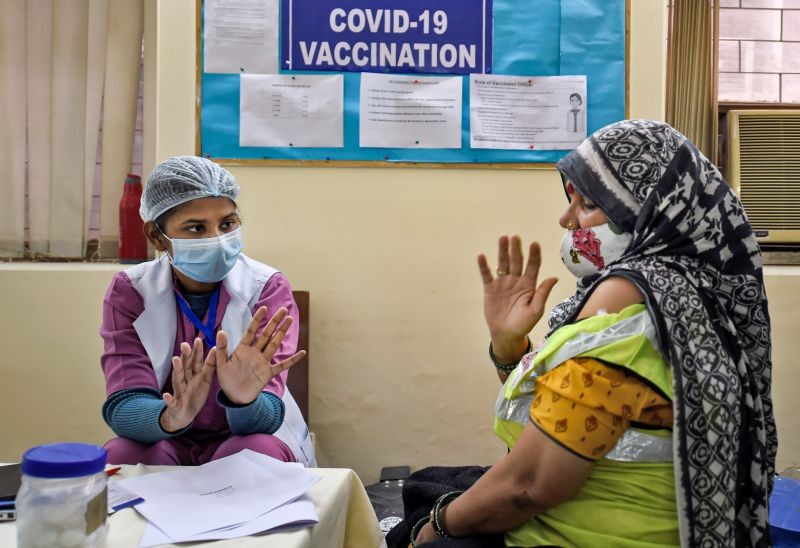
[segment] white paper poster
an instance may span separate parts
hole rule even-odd
[[[462,77],[438,77],[404,76],[385,74],[363,73],[361,77],[360,100],[360,147],[403,148],[461,148]]]
[[[269,147],[343,147],[343,75],[322,76],[310,75],[267,75],[243,74],[240,78],[240,146]]]
[[[470,140],[472,148],[558,150],[573,149],[586,138],[586,76],[527,77],[488,75],[470,75]]]
[[[208,73],[257,73],[262,74],[277,73],[279,60],[278,25],[278,0],[204,0],[204,71]]]

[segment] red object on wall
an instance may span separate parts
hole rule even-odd
[[[119,221],[120,225],[119,242],[119,258],[121,263],[139,263],[147,260],[147,242],[143,230],[143,222],[139,213],[142,190],[141,180],[140,176],[133,174],[128,174],[125,181],[123,193],[119,208]]]

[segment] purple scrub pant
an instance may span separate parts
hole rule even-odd
[[[181,436],[163,440],[153,444],[142,443],[126,438],[112,438],[104,446],[108,453],[108,464],[181,465],[199,465],[249,449],[285,462],[296,462],[295,457],[287,445],[277,437],[267,434],[252,434],[244,436],[231,436],[202,442]]]

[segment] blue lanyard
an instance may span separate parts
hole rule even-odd
[[[204,324],[193,311],[183,296],[176,292],[177,301],[184,314],[202,333],[209,348],[215,347],[215,342],[214,329],[216,321],[217,305],[219,297],[220,289],[219,286],[212,295],[210,300],[207,314],[208,318],[208,324]]]

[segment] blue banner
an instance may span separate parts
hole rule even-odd
[[[486,25],[494,30],[491,48],[487,50],[487,73],[522,76],[587,75],[587,133],[625,117],[626,93],[625,64],[626,0],[537,0],[528,4],[514,0],[494,0],[485,7],[493,12]],[[360,73],[344,71],[344,148],[276,148],[239,146],[240,74],[202,74],[201,91],[201,150],[203,155],[216,159],[285,160],[465,163],[556,162],[569,151],[470,149],[469,78],[463,79],[462,148],[458,149],[396,149],[364,148],[359,147]],[[434,11],[441,5],[453,6],[453,2],[430,2]],[[289,2],[283,1],[282,17],[287,18]],[[302,0],[306,9],[319,10],[307,0]],[[332,3],[325,13],[329,21],[331,10],[340,5]],[[472,4],[467,0],[463,1],[464,10]],[[288,64],[283,62],[282,73],[286,74]],[[453,7],[444,7],[449,17]],[[521,4],[534,6],[522,9]],[[378,72],[388,71],[380,66]],[[287,51],[285,39],[282,48]]]
[[[439,0],[432,2],[416,0],[339,0],[334,2],[319,0],[281,0],[281,66],[283,70],[464,74],[492,72],[492,0]]]

